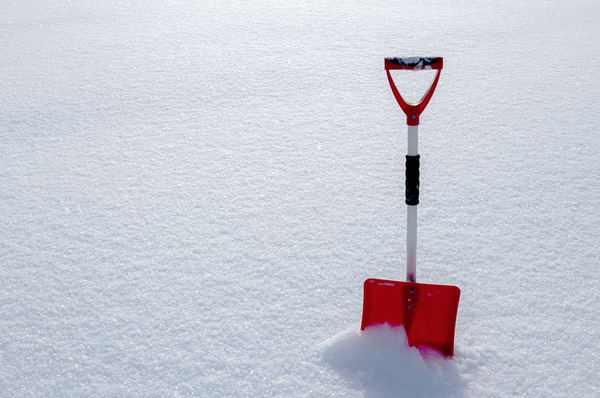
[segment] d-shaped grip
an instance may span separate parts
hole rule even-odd
[[[407,125],[412,126],[418,126],[420,115],[426,107],[430,100],[434,92],[438,82],[443,64],[443,57],[411,57],[407,58],[385,58],[385,68],[389,83],[395,98],[407,117]],[[416,103],[407,103],[403,98],[396,87],[389,70],[438,70],[429,88],[422,98]]]

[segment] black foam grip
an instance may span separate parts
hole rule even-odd
[[[419,180],[420,174],[419,170],[420,162],[420,155],[412,156],[406,155],[406,170],[405,177],[406,175],[405,186],[405,195],[406,199],[405,203],[408,205],[419,205]]]

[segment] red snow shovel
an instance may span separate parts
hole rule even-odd
[[[443,64],[443,57],[413,57],[409,58],[385,58],[385,68],[393,94],[407,117],[408,133],[408,153],[406,157],[406,178],[405,182],[407,211],[407,282],[376,279],[367,279],[364,284],[364,300],[361,330],[370,326],[387,323],[393,326],[403,325],[407,334],[409,345],[414,346],[427,346],[438,350],[446,356],[452,356],[454,349],[454,333],[460,293],[460,289],[455,286],[439,285],[416,283],[417,215],[417,206],[419,202],[419,172],[418,133],[419,117],[429,102],[437,85]],[[438,70],[428,90],[418,103],[407,103],[399,93],[391,76],[390,70]]]

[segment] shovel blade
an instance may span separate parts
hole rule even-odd
[[[367,279],[364,284],[364,298],[361,330],[373,325],[387,323],[393,326],[404,325],[410,346],[427,346],[438,350],[446,356],[453,356],[455,327],[460,294],[460,290],[457,286],[438,285],[375,279]]]

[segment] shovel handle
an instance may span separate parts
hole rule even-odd
[[[389,83],[395,98],[407,117],[407,125],[412,126],[418,126],[420,114],[422,113],[428,104],[434,92],[438,82],[443,64],[443,57],[409,57],[407,58],[385,58],[385,68]],[[391,75],[390,70],[438,70],[429,88],[422,98],[416,103],[408,103],[403,98],[396,87]]]
[[[416,282],[417,233],[417,206],[419,202],[419,166],[418,143],[418,128],[420,115],[428,104],[438,83],[443,63],[443,57],[409,57],[407,58],[385,58],[385,68],[389,83],[396,100],[407,117],[408,133],[408,152],[406,158],[406,173],[405,190],[407,210],[407,282]],[[389,70],[436,70],[437,72],[426,93],[417,103],[407,103],[398,91]]]

